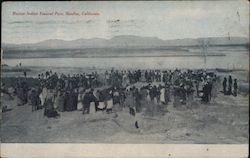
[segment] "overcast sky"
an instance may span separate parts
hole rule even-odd
[[[49,39],[55,39],[72,40],[80,38],[111,38],[118,35],[154,36],[163,39],[175,39],[205,37],[221,37],[231,36],[248,37],[249,33],[249,14],[247,1],[192,1],[180,1],[176,2],[170,1],[156,1],[144,2],[140,1],[134,2],[129,1],[119,2],[100,2],[4,2],[2,8],[2,42],[7,43],[33,43]],[[99,13],[99,15],[71,16],[41,16],[39,15],[35,16],[27,15],[27,12],[44,12],[61,12],[65,14],[65,12],[77,12],[81,14],[84,12]],[[26,13],[26,15],[13,15],[13,12],[20,13]]]

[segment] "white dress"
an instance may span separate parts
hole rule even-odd
[[[154,97],[154,104],[158,104],[158,102],[156,97]]]
[[[150,95],[149,94],[149,90],[147,90],[147,98],[146,96],[147,101],[151,101]]]
[[[79,88],[78,101],[77,106],[77,110],[82,110],[83,109],[83,105],[82,100],[85,93],[84,92],[84,88],[82,87]]]
[[[165,88],[162,88],[160,91],[160,101],[164,103],[165,103]]]
[[[81,110],[83,108],[82,99],[82,95],[84,94],[79,94],[78,97],[77,110]]]
[[[99,102],[98,108],[100,109],[104,109],[105,107],[105,106],[104,102]]]
[[[45,101],[46,96],[47,98],[48,93],[47,89],[45,86],[42,90],[41,95],[40,93],[39,97],[41,101],[41,105],[43,106]]]
[[[113,105],[113,99],[111,99],[107,101],[107,109],[112,109]]]
[[[95,102],[91,102],[90,105],[89,114],[95,114],[96,111],[95,106]]]

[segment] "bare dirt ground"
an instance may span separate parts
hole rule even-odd
[[[165,107],[169,111],[163,115],[159,114],[155,116],[148,116],[143,113],[136,116],[139,123],[139,130],[134,127],[135,118],[129,114],[128,109],[124,109],[117,113],[117,118],[114,114],[108,114],[100,112],[90,115],[82,115],[81,111],[67,112],[60,113],[60,118],[47,118],[43,116],[43,108],[35,112],[31,112],[31,105],[16,106],[17,99],[11,100],[6,96],[2,96],[2,105],[8,105],[10,111],[2,113],[1,130],[1,141],[5,143],[26,143],[24,142],[35,143],[49,142],[58,143],[164,143],[168,144],[175,143],[206,143],[218,144],[248,143],[249,136],[248,132],[249,126],[249,103],[248,96],[239,95],[238,97],[230,96],[225,96],[219,93],[215,103],[203,104],[197,103],[189,107],[174,108],[172,103]]]
[[[17,97],[12,100],[5,94],[1,99],[1,106],[8,106],[9,111],[2,113],[1,128],[1,141],[7,143],[40,143],[44,142],[59,143],[162,143],[171,144],[188,143],[231,144],[248,143],[249,135],[249,75],[248,71],[236,71],[231,73],[232,77],[238,79],[239,89],[240,94],[236,97],[232,96],[225,96],[221,93],[219,93],[214,103],[206,104],[201,104],[198,100],[190,106],[184,106],[180,108],[174,108],[172,102],[163,108],[168,111],[163,115],[159,113],[153,116],[150,116],[144,112],[135,116],[139,123],[139,129],[134,128],[135,118],[129,114],[128,108],[118,112],[116,117],[115,113],[109,114],[98,112],[92,115],[82,115],[82,111],[66,112],[62,112],[60,118],[47,118],[43,116],[43,108],[35,112],[31,112],[31,105],[17,106]],[[45,69],[35,68],[29,75],[34,76],[41,72]],[[13,73],[5,73],[5,77],[17,77],[23,74]],[[71,72],[67,69],[57,69],[52,70],[56,72]],[[222,77],[228,77],[229,73],[217,73]],[[73,69],[72,72],[80,72],[85,71],[81,69]]]

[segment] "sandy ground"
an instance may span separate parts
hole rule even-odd
[[[195,104],[188,108],[184,107],[180,108],[174,108],[172,103],[165,107],[169,111],[163,115],[159,114],[155,116],[149,116],[142,114],[137,115],[137,119],[139,123],[140,128],[136,129],[134,125],[135,118],[129,115],[128,109],[124,109],[116,114],[118,115],[99,112],[91,115],[82,115],[81,111],[67,112],[60,113],[60,118],[47,118],[43,116],[43,109],[39,110],[35,112],[31,112],[31,105],[20,106],[16,106],[16,97],[13,101],[6,96],[2,97],[2,105],[7,105],[12,110],[2,113],[1,136],[2,142],[15,143],[25,142],[34,143],[42,142],[65,143],[171,143],[210,143],[215,144],[248,143],[249,115],[248,96],[241,96],[236,97],[219,94],[214,104]]]

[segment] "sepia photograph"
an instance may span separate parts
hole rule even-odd
[[[139,1],[131,2],[127,1],[45,2],[2,2],[1,84],[1,143],[69,143],[92,144],[249,144],[249,6],[248,1],[237,1]]]

